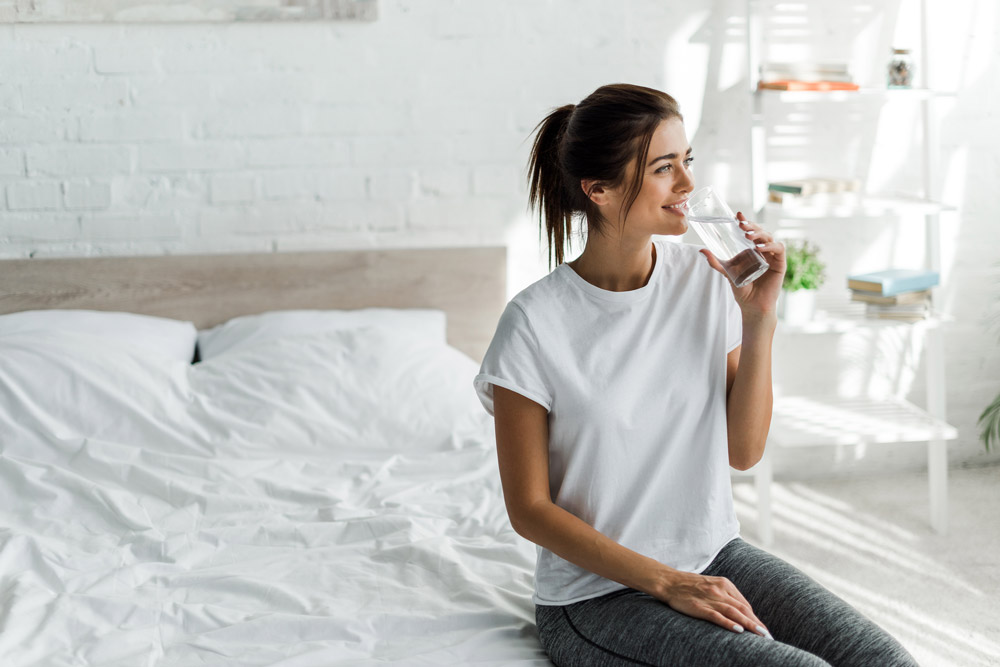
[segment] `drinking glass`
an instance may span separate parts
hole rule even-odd
[[[686,216],[690,225],[708,248],[719,260],[730,280],[739,288],[749,284],[769,270],[769,265],[745,234],[734,214],[722,198],[708,185],[693,193],[688,199]]]

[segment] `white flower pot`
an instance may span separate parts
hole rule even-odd
[[[816,310],[816,290],[801,289],[793,291],[782,291],[783,304],[782,309],[782,319],[789,324],[803,324],[812,320]]]

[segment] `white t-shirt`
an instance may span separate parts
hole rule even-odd
[[[636,290],[617,292],[601,289],[584,280],[566,263],[517,294],[506,307],[473,385],[487,411],[493,415],[493,384],[521,394],[548,409],[550,493],[555,503],[624,546],[682,571],[702,572],[727,542],[739,535],[729,473],[726,403],[726,355],[741,343],[742,318],[727,280],[710,267],[695,245],[666,242],[654,237],[655,263],[648,284]],[[624,588],[622,584],[597,576],[538,546],[533,602],[544,605],[564,605]]]

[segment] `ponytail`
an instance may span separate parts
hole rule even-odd
[[[564,262],[564,242],[572,235],[572,219],[574,211],[574,203],[569,191],[560,157],[560,143],[566,133],[575,105],[570,104],[555,109],[535,127],[536,135],[529,158],[529,207],[539,210],[540,223],[544,223],[549,251],[549,269]]]
[[[600,87],[577,105],[567,105],[554,109],[535,128],[536,134],[528,161],[529,206],[538,211],[541,224],[545,229],[549,252],[549,267],[563,263],[567,241],[571,241],[573,219],[578,213],[586,221],[588,234],[606,234],[607,220],[580,185],[585,180],[601,186],[616,188],[625,184],[628,166],[635,164],[635,173],[625,192],[621,220],[625,219],[642,186],[643,170],[651,137],[661,122],[672,118],[682,119],[676,101],[666,93],[649,88],[627,84],[612,84]]]

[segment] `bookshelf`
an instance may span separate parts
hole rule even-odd
[[[859,90],[797,91],[757,89],[763,62],[763,10],[774,3],[746,0],[746,39],[750,105],[750,127],[749,138],[751,206],[757,220],[766,225],[782,220],[808,222],[825,219],[870,221],[873,225],[889,216],[904,216],[923,220],[925,239],[924,268],[940,272],[940,213],[955,209],[933,198],[936,130],[931,121],[931,105],[936,98],[949,95],[929,86],[901,89],[862,86]],[[844,280],[844,298],[819,302],[815,320],[795,326],[779,322],[779,333],[794,336],[845,334],[862,329],[909,327],[923,335],[926,378],[926,410],[898,398],[849,398],[827,395],[798,395],[776,396],[765,456],[748,474],[754,478],[758,494],[758,536],[765,545],[774,540],[770,496],[774,457],[780,457],[783,448],[828,447],[910,442],[927,444],[930,525],[938,534],[947,532],[947,441],[957,437],[957,430],[947,423],[945,374],[941,333],[950,318],[940,312],[917,322],[866,318],[864,305],[848,300],[845,276],[828,276],[828,280]],[[805,199],[793,205],[768,202],[768,141],[765,113],[771,105],[851,102],[859,100],[903,101],[919,105],[922,172],[913,192],[842,195]],[[928,70],[926,0],[920,0],[920,55],[918,70],[925,83]]]

